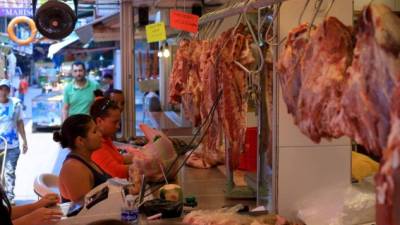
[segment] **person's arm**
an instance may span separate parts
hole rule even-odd
[[[114,158],[113,154],[105,149],[102,148],[92,153],[92,160],[104,171],[108,174],[113,177],[126,178],[128,178],[128,165],[125,164],[122,158],[122,162],[120,162]]]
[[[37,209],[44,207],[48,207],[56,205],[59,201],[60,200],[57,194],[53,193],[44,196],[39,200],[33,203],[19,206],[16,206],[12,207],[12,213],[11,217],[12,219],[16,219],[32,212]]]
[[[63,194],[63,196],[69,198],[73,202],[77,203],[81,203],[84,201],[84,197],[93,187],[93,177],[89,169],[80,162],[74,159],[70,159],[65,162],[60,173],[59,180],[65,189],[66,193]]]
[[[17,206],[12,207],[12,212],[11,219],[13,220],[21,217],[25,215],[30,213],[39,208],[37,205],[37,202],[34,203],[25,205]]]
[[[12,220],[13,225],[50,225],[57,224],[60,220],[63,214],[62,213],[60,209],[54,209],[41,207],[41,208],[36,209],[16,219]],[[13,210],[14,212],[14,207]]]
[[[26,136],[24,125],[24,121],[21,119],[20,118],[17,122],[17,129],[22,138],[23,142],[22,147],[23,145],[23,154],[25,154],[27,152],[28,148]]]
[[[66,118],[68,118],[68,114],[69,108],[70,107],[69,104],[64,103],[62,111],[62,121],[65,121]]]
[[[63,94],[63,105],[61,118],[62,122],[66,120],[68,117],[70,105],[70,99],[68,94],[69,84],[65,87]]]

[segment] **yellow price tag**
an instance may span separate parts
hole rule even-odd
[[[163,22],[158,22],[160,23],[156,23],[148,25],[145,27],[146,31],[147,42],[150,43],[155,42],[162,41],[166,39],[166,34],[165,23]]]

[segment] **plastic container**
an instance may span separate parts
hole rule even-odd
[[[125,201],[125,205],[122,207],[121,212],[121,221],[122,221],[130,225],[138,225],[139,223],[139,211],[137,207],[135,205],[134,197],[131,195],[127,195]]]
[[[241,155],[239,161],[239,168],[240,170],[244,170],[254,172],[257,170],[257,140],[258,128],[256,127],[248,127],[246,131],[245,143],[245,147],[244,151]]]

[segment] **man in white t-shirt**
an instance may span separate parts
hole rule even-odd
[[[5,162],[2,157],[2,163],[5,163],[5,169],[4,177],[5,185],[5,191],[8,198],[12,203],[15,196],[14,194],[15,178],[15,171],[20,152],[18,132],[22,138],[22,151],[25,155],[28,149],[23,120],[22,113],[23,110],[22,105],[19,99],[11,97],[9,97],[10,91],[10,82],[5,79],[2,80],[0,80],[0,136],[6,139],[7,143],[7,150]],[[0,152],[3,152],[5,148],[5,144],[3,140],[4,139],[0,139]]]

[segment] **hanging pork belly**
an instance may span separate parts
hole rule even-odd
[[[247,101],[246,97],[247,85],[247,74],[234,62],[236,61],[247,67],[255,61],[249,48],[250,37],[243,34],[245,28],[241,25],[233,34],[234,28],[228,30],[212,41],[184,40],[180,42],[169,83],[169,102],[175,104],[181,102],[186,116],[196,127],[202,126],[205,136],[199,148],[188,161],[189,165],[201,168],[208,168],[224,162],[225,150],[224,142],[232,156],[231,162],[234,167],[238,164],[239,155],[244,147],[246,124]]]

